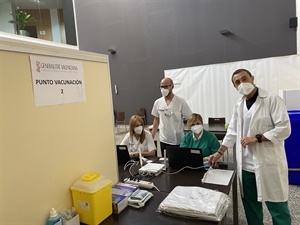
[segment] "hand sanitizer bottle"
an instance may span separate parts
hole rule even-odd
[[[50,212],[50,216],[47,221],[46,225],[62,225],[62,223],[61,216],[57,214],[56,210],[53,207]]]

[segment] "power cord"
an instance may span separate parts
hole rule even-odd
[[[160,191],[153,183],[153,186],[156,190],[160,192]]]
[[[127,164],[125,164],[123,169],[124,169],[125,171],[128,166],[129,165],[133,164],[136,162],[134,160],[130,160],[125,163]]]
[[[168,174],[170,175],[179,173],[180,172],[185,169],[192,169],[196,170],[199,169],[204,168],[204,166],[198,167],[194,167],[186,166],[182,168],[175,172],[171,172],[173,173],[163,171],[163,173]]]
[[[142,177],[144,181],[146,177],[149,182],[154,176],[154,174],[153,173],[145,172],[141,173],[141,174],[136,171],[134,171],[134,167],[139,165],[139,161],[129,160],[124,166],[124,170],[126,170],[129,166],[128,173],[124,175],[123,175],[121,179],[124,184],[125,179],[127,178],[129,179],[138,181],[142,179]],[[156,187],[153,183],[153,187],[158,191],[161,191]],[[128,178],[128,174],[129,172],[130,176]]]

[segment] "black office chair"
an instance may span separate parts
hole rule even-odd
[[[148,124],[147,123],[146,118],[146,109],[144,108],[138,108],[137,111],[137,115],[141,117],[143,120],[144,121],[144,125]]]
[[[208,120],[208,124],[211,125],[218,125],[223,124],[225,127],[225,117],[217,118],[209,117]]]
[[[119,127],[120,125],[124,125],[126,133],[127,131],[127,130],[125,122],[125,112],[117,112],[116,114],[116,118],[115,123],[117,128],[118,134],[119,132]]]

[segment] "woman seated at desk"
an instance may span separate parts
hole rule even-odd
[[[194,113],[188,118],[187,122],[187,126],[190,130],[183,138],[181,142],[180,147],[195,148],[202,148],[203,158],[204,161],[208,160],[208,157],[218,151],[220,144],[218,140],[215,135],[211,132],[207,131],[203,129],[203,120],[201,115],[199,114]]]
[[[133,157],[139,156],[139,148],[141,151],[141,153],[143,157],[155,156],[156,148],[154,141],[150,132],[145,130],[144,129],[143,125],[143,120],[140,116],[136,115],[134,115],[130,118],[129,125],[129,131],[125,136],[122,142],[121,141],[121,145],[127,145],[130,156]]]

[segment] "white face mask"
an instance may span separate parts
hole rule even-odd
[[[193,132],[197,134],[201,133],[203,129],[203,125],[195,125],[191,127],[192,132]]]
[[[134,128],[134,132],[140,135],[141,134],[143,130],[143,126],[139,126]]]
[[[169,89],[167,89],[161,88],[161,93],[163,97],[164,97],[168,96],[169,92]]]
[[[239,93],[243,95],[247,95],[251,93],[255,87],[252,83],[241,83],[238,87],[237,89]]]

